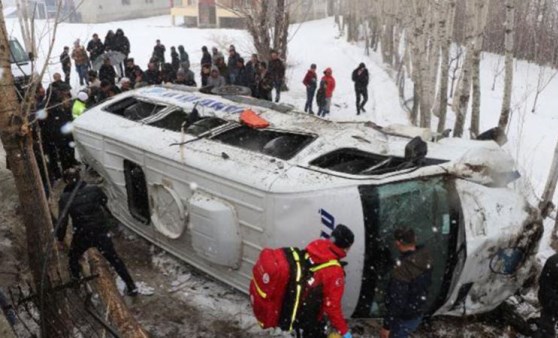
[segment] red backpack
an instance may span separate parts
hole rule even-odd
[[[262,250],[253,268],[253,275],[249,291],[254,314],[260,325],[263,329],[277,327],[284,331],[292,331],[302,304],[301,298],[305,290],[305,286],[310,274],[327,267],[341,264],[336,260],[316,266],[311,266],[304,251],[297,248],[289,247],[287,248],[272,249],[266,248]]]

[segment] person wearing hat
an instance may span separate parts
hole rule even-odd
[[[432,275],[432,259],[429,250],[423,246],[417,245],[415,233],[412,228],[397,228],[394,233],[395,246],[401,254],[392,270],[385,297],[385,304],[387,312],[380,334],[380,338],[406,338],[417,329],[426,310],[428,293],[431,285]]]
[[[79,258],[90,248],[97,248],[126,284],[126,293],[131,296],[138,295],[138,290],[134,281],[123,262],[116,253],[109,231],[108,225],[110,212],[107,207],[107,196],[97,185],[90,185],[81,180],[79,170],[75,169],[64,170],[63,178],[66,186],[59,200],[59,208],[60,212],[67,209],[67,214],[61,215],[60,225],[55,233],[60,247],[62,247],[68,223],[68,216],[72,219],[73,233],[69,256],[69,269],[73,280],[79,279],[80,273]]]
[[[368,91],[369,77],[369,73],[364,63],[360,63],[358,67],[353,71],[352,76],[352,81],[354,82],[356,98],[357,114],[358,116],[362,112],[366,112],[364,107],[368,100]]]
[[[352,337],[342,311],[341,301],[344,293],[345,275],[343,268],[340,262],[347,254],[354,241],[354,233],[346,226],[340,223],[332,232],[330,239],[319,239],[312,242],[306,247],[309,263],[314,271],[312,277],[308,280],[302,308],[296,324],[297,332],[305,338],[309,337],[314,338],[326,337],[324,314],[328,318],[331,325],[343,338],[348,338]]]

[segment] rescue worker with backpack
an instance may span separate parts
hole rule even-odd
[[[297,337],[301,338],[326,338],[326,316],[334,329],[344,338],[352,337],[342,311],[341,301],[344,293],[345,277],[344,271],[340,260],[346,256],[354,241],[354,234],[346,225],[339,224],[332,233],[330,239],[319,239],[312,242],[303,251],[296,248],[263,249],[253,269],[253,277],[250,287],[250,296],[254,314],[263,329],[268,328],[278,327],[285,331],[296,331]]]

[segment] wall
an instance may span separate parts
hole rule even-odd
[[[132,19],[146,17],[161,15],[168,15],[171,7],[171,0],[85,0],[78,9],[82,22],[87,23],[98,23]]]

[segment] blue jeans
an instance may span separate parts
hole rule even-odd
[[[421,323],[422,317],[418,317],[418,318],[407,320],[398,319],[394,319],[392,323],[390,323],[390,333],[389,338],[408,338],[410,334],[414,332],[418,327]]]
[[[88,85],[89,81],[88,80],[87,74],[88,70],[88,65],[86,64],[82,64],[84,65],[76,65],[76,70],[79,76],[80,85],[84,85],[84,83]]]
[[[316,87],[312,86],[308,86],[306,89],[307,97],[307,99],[304,110],[306,112],[312,112],[312,108],[314,97],[316,91]]]

